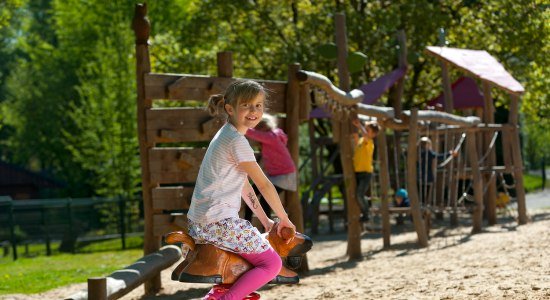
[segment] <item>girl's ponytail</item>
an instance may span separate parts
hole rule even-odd
[[[206,108],[210,115],[213,116],[217,116],[221,114],[221,113],[225,113],[224,103],[225,105],[225,103],[223,94],[215,94],[210,97]]]

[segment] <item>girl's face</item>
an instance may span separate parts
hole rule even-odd
[[[259,93],[253,100],[247,103],[242,103],[238,104],[238,107],[234,107],[228,104],[225,105],[226,110],[229,115],[229,119],[230,123],[234,125],[240,133],[243,133],[244,135],[249,128],[254,128],[262,119],[264,107],[265,97],[264,93]]]

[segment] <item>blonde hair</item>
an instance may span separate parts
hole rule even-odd
[[[262,117],[262,119],[259,123],[256,128],[260,128],[264,130],[273,130],[277,128],[277,118],[274,116],[267,113],[264,113]]]
[[[432,143],[430,138],[426,136],[424,136],[418,141],[418,145],[422,146],[423,147],[431,146]]]
[[[242,103],[248,103],[255,99],[260,93],[267,97],[266,89],[262,85],[255,81],[249,80],[239,80],[231,83],[227,88],[224,94],[215,94],[210,97],[206,108],[210,114],[210,115],[215,116],[222,114],[227,115],[225,108],[225,104],[228,104],[235,108]]]

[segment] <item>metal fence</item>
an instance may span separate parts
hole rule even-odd
[[[142,199],[106,198],[76,198],[54,199],[13,200],[9,197],[0,196],[0,246],[5,257],[11,250],[14,261],[18,258],[17,246],[24,245],[27,253],[29,245],[45,244],[46,255],[52,255],[52,243],[59,242],[59,251],[73,253],[77,252],[77,247],[98,241],[117,238],[121,240],[122,249],[126,249],[126,238],[130,235],[141,235],[143,231],[143,219],[140,206]]]

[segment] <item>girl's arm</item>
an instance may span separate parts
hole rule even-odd
[[[245,202],[248,206],[258,218],[264,227],[265,228],[265,232],[269,232],[274,223],[266,214],[259,202],[259,200],[256,196],[254,190],[250,184],[247,177],[245,181],[242,192],[242,197]]]
[[[280,226],[278,226],[278,233],[280,237],[280,232],[284,227],[288,227],[294,230],[296,230],[295,226],[289,219],[287,214],[284,209],[282,205],[279,197],[274,186],[265,175],[259,166],[256,161],[240,162],[239,164],[239,168],[247,173],[250,178],[251,178],[267,202],[280,220]]]

